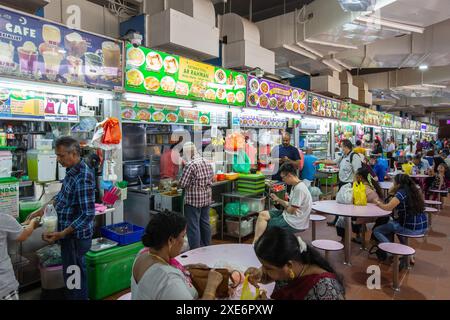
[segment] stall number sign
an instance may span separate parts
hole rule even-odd
[[[17,218],[19,215],[19,184],[15,182],[16,183],[8,183],[0,184],[0,212],[5,213],[10,213],[13,217]]]

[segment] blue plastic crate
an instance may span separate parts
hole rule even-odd
[[[140,241],[142,237],[144,232],[144,228],[131,224],[127,222],[119,223],[107,226],[101,227],[101,232],[102,236],[111,240],[118,242],[119,245],[126,245]],[[121,233],[117,230],[118,228],[127,229],[131,232],[128,233]]]

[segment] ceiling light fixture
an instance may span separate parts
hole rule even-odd
[[[332,61],[328,60],[322,60],[321,62],[329,67],[334,70],[338,72],[342,72],[343,71],[343,67],[342,69],[339,65],[334,64]]]
[[[348,49],[358,49],[358,47],[356,46],[344,44],[332,42],[318,40],[310,39],[305,39],[305,42],[322,45]]]
[[[334,58],[333,60],[338,63],[344,67],[349,70],[352,70],[353,68],[353,67],[341,61],[340,59]]]
[[[378,18],[371,16],[359,16],[356,20],[356,21],[368,24],[380,25],[381,26],[392,28],[403,31],[409,32],[413,32],[423,34],[425,30],[425,28],[396,22],[386,20]]]
[[[321,58],[325,57],[324,56],[322,53],[308,45],[302,42],[297,42],[296,44],[300,47],[306,50],[307,50]]]
[[[428,65],[420,65],[419,68],[419,70],[424,71],[428,70]]]
[[[288,45],[284,44],[283,47],[284,48],[291,51],[309,58],[315,60],[319,59],[318,58],[317,56],[299,47],[295,46]]]
[[[426,84],[422,84],[422,86],[430,88],[445,89],[448,87],[444,85]]]

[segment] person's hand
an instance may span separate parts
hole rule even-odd
[[[267,296],[267,292],[266,290],[261,288],[260,290],[259,297],[258,295],[257,300],[269,300],[269,298]]]
[[[60,239],[64,238],[64,234],[61,232],[53,232],[51,233],[45,233],[42,235],[42,239],[45,241],[49,243],[53,243]]]
[[[42,217],[44,213],[44,210],[46,206],[43,207],[37,211],[36,211],[28,216],[24,223],[27,224],[28,224],[32,221],[31,220],[38,217]]]
[[[247,276],[248,274],[248,280],[253,286],[258,287],[259,287],[259,283],[261,282],[262,277],[262,273],[261,269],[252,267],[251,267],[247,269],[244,274]]]
[[[216,289],[220,284],[222,282],[223,278],[222,274],[218,272],[213,269],[211,269],[208,274],[207,285],[207,287],[210,286]]]
[[[270,196],[273,201],[278,202],[280,199],[278,196],[272,193],[271,192]]]
[[[286,162],[290,161],[290,160],[286,155],[284,158],[283,156],[283,161]]]

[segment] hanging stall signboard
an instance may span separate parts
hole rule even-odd
[[[207,102],[244,107],[247,88],[247,75],[242,73],[225,69],[188,59],[177,55],[173,55],[143,47],[137,48],[130,44],[126,45],[126,71],[125,90],[131,92]]]
[[[0,74],[24,79],[62,83],[77,86],[84,86],[112,90],[117,86],[122,86],[122,62],[121,58],[122,42],[80,31],[71,29],[59,24],[48,22],[37,17],[23,14],[0,7]]]
[[[393,127],[396,128],[402,128],[402,118],[397,116],[394,116],[393,119]]]
[[[374,110],[369,109],[365,109],[365,111],[364,124],[369,125],[379,126],[380,124],[379,119],[380,121],[379,112]]]
[[[248,86],[247,107],[268,110],[302,114],[306,113],[307,107],[307,92],[301,89],[292,87],[264,79],[260,79],[253,76],[248,76]]]
[[[200,112],[196,110],[189,110],[176,107],[157,105],[135,102],[121,102],[121,117],[122,121],[163,124],[174,124],[205,125],[209,125],[211,121],[211,116],[209,112]]]
[[[19,90],[2,89],[0,92],[0,119],[4,118],[12,120],[16,119],[25,120],[46,121],[69,122],[79,122],[79,98],[75,96],[71,96]]]
[[[365,115],[365,110],[364,108],[354,104],[349,104],[348,109],[348,121],[351,122],[363,123]]]
[[[337,100],[315,94],[309,93],[308,96],[308,113],[312,115],[317,116],[325,117],[335,119],[341,119],[342,107],[342,102]]]
[[[384,120],[382,125],[385,127],[392,127],[393,125],[393,115],[388,113],[384,113]]]

